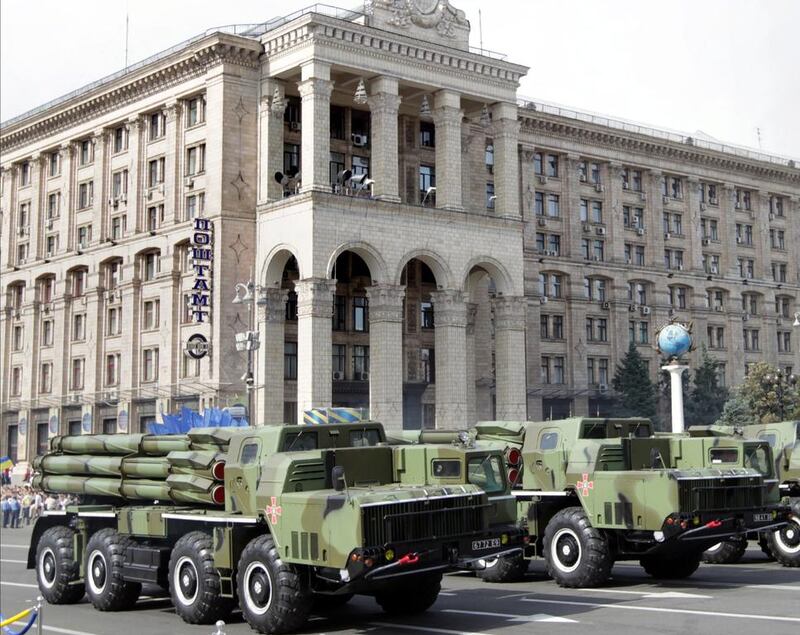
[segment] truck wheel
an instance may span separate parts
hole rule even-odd
[[[571,507],[562,510],[555,514],[546,526],[543,544],[547,572],[561,587],[581,588],[598,586],[608,580],[613,564],[613,558],[607,541],[600,531],[592,527],[586,514],[581,507]]]
[[[770,550],[774,558],[782,565],[786,567],[800,567],[800,499],[793,501],[791,505],[792,509],[792,513],[789,518],[789,523],[780,529],[769,534],[767,539]]]
[[[102,611],[117,611],[131,608],[136,602],[141,590],[141,583],[125,581],[122,573],[125,549],[134,543],[131,539],[110,528],[104,528],[91,535],[86,547],[85,574],[87,595],[95,608]]]
[[[73,604],[81,600],[85,594],[84,584],[80,583],[79,565],[74,556],[74,530],[64,526],[56,526],[48,529],[40,536],[36,551],[36,569],[38,585],[43,597],[51,604]]]
[[[689,553],[679,557],[655,556],[646,556],[641,558],[640,563],[647,574],[657,579],[682,579],[690,577],[699,567],[701,559],[701,553],[693,554]]]
[[[770,549],[769,540],[769,532],[759,532],[758,542],[759,546],[762,552],[770,561],[774,561],[775,559]]]
[[[214,563],[212,536],[200,531],[195,531],[180,537],[172,551],[169,564],[169,591],[177,613],[186,622],[192,624],[211,624],[228,616],[233,607],[233,599],[221,597],[220,578]]]
[[[394,615],[412,615],[422,613],[431,607],[437,600],[441,587],[442,575],[439,573],[414,576],[375,594],[376,601],[387,614]]]
[[[521,553],[512,556],[495,558],[491,560],[486,560],[486,568],[477,571],[477,577],[487,582],[493,583],[506,582],[517,582],[522,580],[527,572],[529,563]]]
[[[711,564],[734,564],[740,561],[747,549],[748,543],[747,538],[739,537],[720,542],[708,549],[703,554],[703,562]]]
[[[251,540],[245,548],[239,560],[237,574],[237,583],[239,595],[239,605],[246,620],[253,629],[261,633],[286,633],[300,629],[306,621],[311,607],[311,599],[304,580],[297,568],[282,561],[270,535],[262,535]]]

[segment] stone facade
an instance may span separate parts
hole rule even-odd
[[[0,454],[31,458],[56,433],[136,430],[175,408],[250,403],[255,422],[272,424],[302,418],[302,409],[333,405],[366,406],[389,427],[463,427],[480,418],[520,419],[604,412],[614,368],[632,337],[648,359],[654,380],[660,364],[651,346],[656,328],[673,317],[693,322],[698,341],[708,343],[729,385],[742,381],[747,363],[763,359],[794,370],[799,358],[792,321],[800,288],[797,256],[788,247],[800,240],[800,171],[791,162],[517,100],[517,87],[527,68],[468,48],[469,24],[447,1],[368,2],[369,12],[324,11],[231,34],[210,34],[1,126],[2,308],[0,312]],[[196,290],[198,275],[194,217],[213,223],[208,307]],[[248,330],[261,334],[251,393],[243,382],[246,357],[235,351],[233,333]],[[183,353],[188,339],[197,333],[209,340],[209,354],[197,363]],[[255,303],[233,305],[234,286],[253,277]],[[202,323],[191,320],[195,310],[210,314]],[[357,179],[341,181],[345,169]]]

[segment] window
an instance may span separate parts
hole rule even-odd
[[[152,141],[162,138],[165,133],[166,118],[164,114],[160,112],[150,114],[149,119],[149,140]]]
[[[708,325],[707,329],[708,349],[724,349],[725,347],[724,326]]]
[[[700,183],[700,199],[701,203],[707,203],[713,205],[718,205],[717,194],[717,186],[714,184],[704,183]]]
[[[631,320],[629,323],[629,342],[636,344],[649,344],[649,323],[646,321],[637,321]]]
[[[420,348],[420,376],[422,381],[429,384],[435,383],[435,351],[431,348]]]
[[[424,165],[420,165],[419,170],[419,187],[420,203],[427,201],[431,206],[435,205],[435,192],[431,192],[430,195],[427,195],[428,189],[435,186],[435,171],[432,166]]]
[[[84,372],[85,360],[82,358],[76,358],[72,360],[71,365],[70,386],[71,390],[82,390],[84,386]]]
[[[191,323],[193,316],[193,307],[192,307],[190,294],[185,293],[182,295],[181,314],[181,323],[184,324]]]
[[[686,304],[686,287],[678,286],[669,286],[669,304],[674,308],[685,309],[687,305]]]
[[[559,195],[553,194],[549,194],[547,198],[547,215],[550,217],[560,217],[560,199]]]
[[[187,196],[186,201],[186,216],[185,220],[191,220],[199,216],[202,216],[204,212],[204,192]],[[163,204],[160,208],[160,215],[163,220]]]
[[[558,156],[553,154],[547,154],[546,161],[546,176],[556,178],[558,178],[559,174],[559,170],[558,169],[559,165]]]
[[[60,154],[57,152],[53,152],[48,155],[48,173],[50,177],[54,177],[59,175],[60,171]]]
[[[153,382],[158,380],[159,368],[159,348],[148,348],[143,350],[142,367],[142,382]]]
[[[639,305],[646,306],[647,304],[647,284],[642,282],[630,282],[628,285],[628,291],[627,296],[629,301],[633,302]]]
[[[353,330],[359,332],[366,332],[368,329],[368,299],[365,297],[353,297]]]
[[[640,229],[644,227],[643,218],[644,210],[640,207],[633,207],[625,205],[627,206],[623,206],[623,223],[625,227],[635,229]]]
[[[724,292],[721,290],[708,290],[706,296],[706,304],[707,308],[712,308],[716,311],[720,311],[720,312],[724,310]]]
[[[642,192],[642,174],[641,170],[634,170],[636,169],[630,171],[631,177],[631,181],[632,189],[637,192]]]
[[[419,142],[421,147],[435,147],[435,126],[432,122],[420,122],[420,138]]]
[[[720,265],[720,259],[719,255],[713,254],[703,254],[702,257],[703,264],[703,268],[706,273],[713,274],[718,274]]]
[[[120,360],[120,353],[111,353],[106,355],[106,361],[105,382],[106,386],[116,386],[119,382]]]
[[[784,206],[782,197],[774,195],[770,195],[769,200],[769,209],[770,213],[777,217],[784,217]]]
[[[297,342],[284,342],[284,379],[289,380],[297,380],[297,375],[298,351],[298,346]]]
[[[355,155],[353,155],[352,158],[352,164],[351,164],[353,175],[356,176],[369,174],[369,158]]]
[[[194,175],[202,173],[205,171],[205,151],[206,147],[204,143],[186,149],[186,175]]]
[[[24,341],[24,327],[21,325],[16,325],[13,327],[12,346],[12,350],[16,352],[21,351],[23,347]]]
[[[200,367],[201,359],[195,359],[187,355],[182,355],[181,375],[183,378],[200,377]]]
[[[486,183],[486,209],[495,209],[495,192],[494,183]]]
[[[205,102],[203,96],[197,96],[186,101],[186,126],[191,127],[204,122],[205,120]]]
[[[46,257],[50,257],[54,256],[57,252],[58,248],[58,235],[48,235],[45,240],[45,247]]]
[[[541,380],[543,384],[563,384],[565,379],[564,371],[565,365],[565,358],[561,356],[542,356],[541,361]]]
[[[471,484],[477,486],[488,494],[501,493],[507,485],[504,478],[505,467],[500,458],[501,457],[495,456],[473,458],[469,460],[467,465],[468,481]]]
[[[30,162],[26,161],[21,163],[19,167],[19,181],[20,179],[19,187],[24,187],[30,185],[31,181],[31,167]]]
[[[52,390],[52,373],[53,367],[52,362],[42,362],[40,369],[40,375],[39,392],[44,393],[50,393]]]
[[[718,221],[714,219],[701,218],[701,231],[703,238],[713,241],[719,241],[718,226]]]
[[[128,136],[126,126],[119,126],[112,130],[113,144],[113,153],[119,153],[128,148]]]
[[[753,226],[750,224],[736,223],[736,242],[739,244],[743,244],[747,246],[753,246]]]
[[[128,186],[128,169],[116,171],[112,175],[112,197],[115,203],[120,199],[124,198],[127,194]]]
[[[337,192],[341,192],[341,185],[338,183],[339,175],[345,168],[345,154],[337,152],[330,152],[329,171],[329,176],[333,191]]]
[[[143,316],[142,320],[144,329],[149,330],[158,328],[159,324],[159,319],[160,301],[157,299],[145,301],[143,305]]]
[[[791,340],[791,331],[777,331],[777,349],[779,353],[792,353]]]
[[[288,321],[298,321],[298,316],[297,295],[295,291],[290,291],[287,295],[286,308],[285,319]]]
[[[544,194],[541,192],[536,192],[534,198],[534,212],[536,216],[544,216]]]
[[[85,339],[86,331],[85,327],[86,325],[86,313],[77,313],[73,315],[72,334],[72,341],[82,341]]]
[[[537,151],[534,155],[534,174],[539,175],[544,175],[543,166],[543,154]]]
[[[121,239],[124,235],[126,230],[126,215],[118,215],[111,218],[111,236],[112,240],[117,240]]]
[[[608,335],[607,318],[586,317],[586,337],[588,342],[608,342]]]
[[[494,146],[490,141],[485,147],[484,160],[486,167],[492,169],[494,165]]]
[[[599,278],[592,278],[588,277],[584,279],[584,297],[589,300],[602,302],[606,301],[606,280]]]
[[[160,270],[160,252],[149,252],[143,256],[143,276],[145,281],[153,281]]]
[[[54,337],[54,321],[50,319],[42,320],[42,325],[41,346],[48,347],[53,345]]]
[[[592,259],[596,261],[604,261],[604,241],[599,239],[592,240]]]
[[[557,298],[561,298],[562,278],[562,274],[546,273],[539,273],[539,292],[541,297]]]
[[[22,368],[18,366],[12,368],[11,377],[11,396],[20,396],[22,388]]]
[[[785,230],[780,230],[770,229],[770,241],[772,249],[785,250]]]
[[[747,313],[751,315],[758,315],[758,296],[755,294],[742,294],[741,298],[742,300],[742,310]]]
[[[777,263],[773,262],[771,265],[772,279],[776,282],[787,282],[787,267],[786,263]]]
[[[564,315],[552,315],[542,314],[540,317],[540,335],[542,339],[547,339],[560,340],[564,338]]]
[[[164,183],[165,158],[161,157],[162,158],[153,159],[148,162],[148,187],[152,188]]]
[[[287,175],[294,175],[298,173],[300,169],[300,145],[286,143],[288,144],[284,144],[284,153],[283,172]]]
[[[602,385],[608,385],[608,379],[609,359],[605,358],[587,357],[587,372],[588,384],[593,386]]]
[[[332,370],[335,376],[337,374],[341,379],[345,379],[346,357],[346,345],[342,344],[332,344]]]
[[[420,325],[422,329],[434,329],[434,309],[433,304],[429,301],[424,301],[420,303]]]
[[[78,242],[78,249],[87,249],[91,241],[91,233],[92,225],[82,225],[77,228]]]
[[[89,165],[94,159],[94,142],[90,139],[85,139],[80,142],[80,155],[79,162],[81,166]]]
[[[353,360],[354,380],[366,380],[369,372],[369,346],[359,345],[355,345],[353,348]]]
[[[330,139],[345,140],[346,113],[346,109],[340,106],[331,105],[330,110]]]
[[[29,248],[28,243],[24,243],[17,246],[17,264],[22,265],[26,263],[28,255],[28,250]]]
[[[107,309],[106,331],[106,335],[110,336],[119,335],[121,332],[121,317],[120,313],[121,309],[117,307],[112,307]]]
[[[778,296],[775,300],[775,311],[778,316],[786,318],[790,317],[791,311],[790,307],[792,298],[785,296]]]
[[[739,188],[735,188],[734,193],[735,208],[738,209],[751,210],[751,194],[749,191],[743,190]]]
[[[87,209],[93,205],[93,181],[88,181],[79,184],[78,201],[79,209]]]
[[[743,342],[745,351],[759,351],[759,329],[743,329]]]
[[[603,221],[602,202],[598,201],[592,201],[591,208],[592,208],[591,219],[593,223],[602,223]]]
[[[754,260],[742,258],[738,258],[737,261],[738,273],[741,278],[752,279],[754,276]]]
[[[334,298],[334,308],[332,320],[332,329],[336,331],[344,331],[346,328],[346,296],[342,295],[336,295]]]
[[[30,203],[21,203],[19,207],[18,227],[25,230],[29,229],[30,209]],[[27,231],[24,231],[22,233],[26,235]]]
[[[157,230],[163,220],[164,214],[164,205],[160,204],[147,207],[146,222],[148,231],[152,232]]]

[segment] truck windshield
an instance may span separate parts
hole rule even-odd
[[[354,447],[377,446],[381,441],[380,434],[377,429],[363,429],[361,430],[356,430],[350,431],[350,446]]]
[[[765,444],[762,444],[745,448],[744,455],[744,466],[758,471],[766,477],[772,477],[772,467],[770,457],[769,446]]]
[[[490,455],[481,458],[479,457],[473,458],[468,461],[468,482],[483,489],[487,494],[502,492],[505,488],[505,484],[503,476],[503,463],[501,459],[498,455]]]
[[[739,458],[738,449],[734,448],[712,448],[709,452],[711,464],[738,463]]]

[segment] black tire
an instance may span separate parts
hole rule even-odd
[[[251,540],[242,552],[238,565],[237,582],[240,608],[245,619],[252,628],[261,633],[286,633],[300,629],[306,621],[312,605],[309,591],[301,573],[296,567],[282,561],[270,535],[262,535]]]
[[[36,566],[37,582],[42,595],[50,604],[73,604],[79,602],[85,594],[84,584],[80,582],[79,563],[75,560],[74,551],[74,540],[75,532],[70,528],[63,526],[56,526],[48,529],[42,534],[37,545],[36,554]]]
[[[735,564],[740,561],[747,549],[748,543],[747,539],[743,537],[729,539],[721,542],[706,550],[703,554],[703,562],[711,564]]]
[[[486,563],[486,568],[477,571],[477,577],[488,583],[517,582],[523,580],[528,569],[529,563],[520,553],[511,556],[496,558]]]
[[[404,615],[413,615],[423,613],[435,603],[441,589],[442,574],[438,573],[433,574],[421,574],[404,579],[388,588],[376,593],[375,600],[387,614],[399,616]]]
[[[327,613],[339,609],[347,604],[355,595],[351,593],[344,594],[332,595],[317,594],[313,596],[312,608],[312,612],[317,613]]]
[[[178,615],[186,622],[192,624],[212,624],[227,617],[233,608],[233,598],[222,598],[219,574],[214,564],[213,541],[210,535],[200,531],[195,531],[181,537],[174,546],[169,563],[169,590],[172,601]]]
[[[101,611],[117,611],[129,609],[135,604],[141,591],[141,583],[125,581],[123,577],[123,569],[125,548],[134,544],[130,537],[120,534],[115,529],[105,528],[99,530],[89,538],[86,548],[85,573],[86,579],[86,592],[94,607]]]
[[[785,567],[800,567],[800,499],[793,499],[791,503],[792,512],[789,519],[789,524],[776,531],[769,533],[767,539],[769,549],[775,560]]]
[[[762,552],[770,561],[774,561],[775,559],[770,549],[769,542],[769,532],[759,532],[758,542],[759,546]]]
[[[544,535],[543,548],[547,572],[560,586],[570,588],[581,588],[594,587],[608,581],[614,561],[607,541],[603,533],[591,526],[589,519],[581,507],[569,507],[556,513],[547,524]]]
[[[690,577],[699,567],[701,560],[701,553],[696,554],[688,553],[677,556],[646,556],[641,558],[640,563],[646,573],[655,578],[669,580],[684,579]]]

